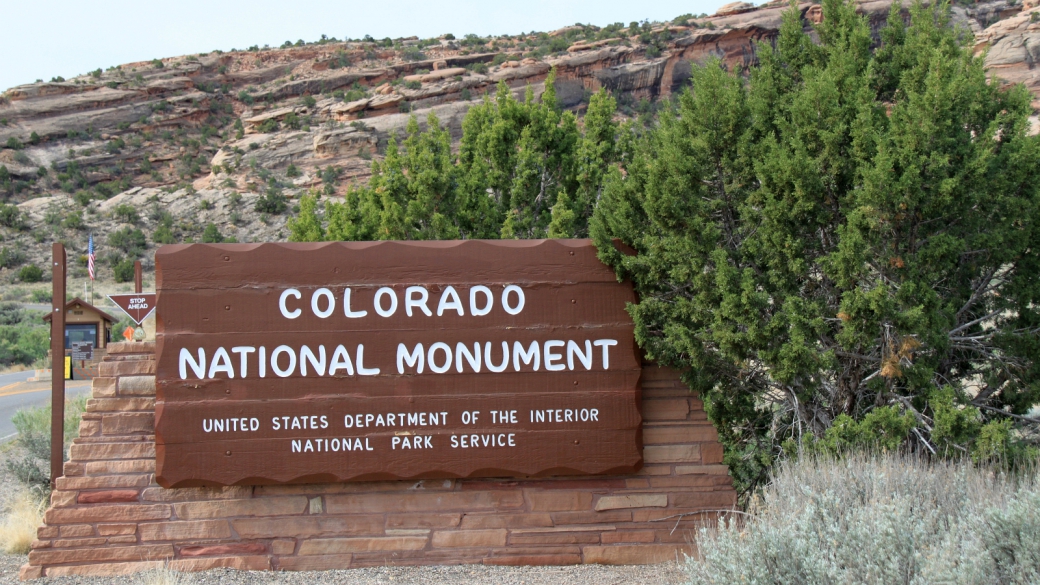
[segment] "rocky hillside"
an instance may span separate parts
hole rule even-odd
[[[335,197],[354,181],[364,181],[391,136],[402,131],[413,114],[422,123],[431,112],[458,138],[466,110],[502,81],[521,96],[529,86],[537,97],[551,69],[556,71],[555,87],[560,104],[581,114],[592,92],[604,86],[618,98],[622,115],[637,116],[684,86],[693,65],[715,55],[737,69],[756,62],[756,47],[777,37],[786,1],[756,6],[738,1],[724,6],[713,15],[683,15],[670,22],[572,26],[555,31],[488,38],[463,37],[299,41],[276,48],[261,47],[130,63],[78,76],[10,88],[0,96],[0,191],[7,203],[0,210],[0,282],[16,282],[25,265],[46,266],[50,241],[63,240],[77,256],[85,253],[88,232],[96,237],[102,279],[111,279],[135,256],[149,257],[157,244],[186,241],[262,241],[282,239],[297,196],[315,188]],[[1040,0],[1000,1],[954,6],[953,23],[974,39],[993,75],[1007,82],[1022,83],[1040,97],[1040,73],[1033,67],[1040,58]],[[884,25],[892,0],[867,0],[860,5],[876,32]],[[804,3],[797,6],[807,30],[822,17],[819,4]],[[75,261],[70,277],[83,278],[86,267]]]

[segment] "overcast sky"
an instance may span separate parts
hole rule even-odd
[[[600,25],[637,20],[669,20],[684,13],[712,13],[727,0],[660,0],[648,2],[628,0],[461,0],[448,1],[384,0],[281,0],[179,0],[175,2],[153,2],[137,0],[60,1],[50,0],[5,1],[4,22],[0,36],[0,89],[57,76],[69,77],[96,69],[134,61],[266,44],[277,46],[287,40],[316,40],[323,34],[338,38],[359,38],[368,33],[377,38],[410,36],[431,37],[443,34],[514,34],[535,30],[546,31],[579,22]]]

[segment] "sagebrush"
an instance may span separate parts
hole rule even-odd
[[[6,471],[27,488],[49,494],[50,486],[51,411],[50,405],[20,410],[13,415],[12,421],[17,431],[16,443],[24,452],[20,459],[14,458],[6,460]],[[67,460],[68,446],[74,438],[78,437],[81,418],[86,406],[87,393],[66,399],[64,429],[65,456]]]
[[[928,463],[919,458],[893,455],[878,457],[852,454],[839,458],[807,457],[781,465],[772,482],[753,500],[747,515],[737,514],[714,529],[702,529],[697,536],[698,557],[687,560],[690,585],[797,583],[801,584],[860,583],[1028,584],[1040,582],[1040,479],[1035,472],[1010,475],[969,461]]]

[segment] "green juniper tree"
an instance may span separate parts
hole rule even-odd
[[[636,285],[641,303],[630,308],[638,341],[652,359],[684,369],[687,383],[700,394],[726,448],[725,460],[742,491],[760,485],[783,448],[838,449],[854,445],[901,446],[941,456],[1009,459],[1022,454],[1011,425],[1040,399],[1040,143],[1027,134],[1030,99],[1024,88],[988,83],[982,62],[948,25],[948,5],[912,6],[908,27],[895,4],[877,51],[873,51],[869,25],[849,0],[824,0],[817,45],[806,34],[796,8],[786,12],[776,47],[758,46],[760,64],[742,78],[712,61],[694,71],[692,87],[637,146],[631,161],[610,173],[590,227],[603,259]],[[637,251],[624,255],[615,239]]]
[[[587,223],[601,195],[604,177],[610,165],[617,161],[619,153],[624,151],[617,143],[619,136],[622,132],[614,118],[617,107],[616,99],[602,89],[591,97],[587,110],[583,119],[584,134],[579,144],[576,155],[576,174],[577,190],[571,207],[575,217],[574,227],[568,236],[587,236],[588,227]],[[565,237],[563,231],[555,237]]]
[[[326,202],[322,214],[317,205],[301,200],[300,214],[289,226],[291,239],[299,241],[327,240],[499,238],[586,237],[587,223],[600,192],[606,170],[621,150],[615,144],[619,128],[613,120],[616,103],[604,90],[593,96],[582,133],[575,115],[558,107],[551,73],[539,101],[529,87],[523,101],[515,99],[507,85],[499,84],[496,95],[472,107],[463,120],[463,134],[457,154],[452,152],[450,134],[431,113],[422,132],[416,119],[409,121],[403,141],[390,140],[383,160],[373,162],[370,184],[349,189],[342,202]]]

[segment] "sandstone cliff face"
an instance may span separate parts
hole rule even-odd
[[[1040,108],[1040,72],[1036,68],[1040,60],[1040,6],[1033,5],[1019,13],[994,23],[976,35],[976,52],[985,52],[985,63],[992,75],[1008,83],[1023,83],[1034,95],[1033,108]]]
[[[373,156],[377,159],[391,136],[402,133],[412,114],[424,125],[431,112],[458,138],[467,108],[504,81],[521,99],[528,85],[539,96],[550,69],[556,68],[556,95],[563,106],[581,112],[591,92],[607,87],[625,103],[664,97],[683,88],[695,65],[715,56],[738,70],[756,63],[758,47],[775,40],[787,2],[775,1],[758,7],[738,1],[724,6],[715,15],[653,26],[650,44],[624,29],[589,40],[587,27],[569,27],[544,35],[524,35],[472,42],[445,38],[428,47],[403,38],[392,49],[375,42],[333,42],[281,48],[198,55],[129,64],[68,80],[19,86],[0,94],[0,144],[25,145],[22,149],[0,148],[0,162],[10,177],[7,198],[27,212],[29,230],[3,228],[5,245],[26,248],[30,260],[41,261],[52,238],[61,238],[79,248],[91,229],[99,241],[120,225],[108,216],[113,195],[133,189],[132,205],[171,205],[180,235],[197,237],[208,222],[241,241],[282,237],[285,217],[260,218],[244,200],[257,197],[274,179],[290,198],[328,181],[328,167],[336,168],[338,191],[367,178]],[[955,7],[952,22],[974,38],[995,78],[1024,85],[1040,97],[1040,75],[1034,68],[1040,54],[1040,9],[1033,0],[1017,4],[1001,0]],[[865,0],[859,5],[876,32],[884,25],[892,0]],[[819,5],[805,1],[797,6],[807,31],[823,17]],[[199,200],[221,202],[234,192],[243,195],[237,205],[198,210]],[[80,228],[68,229],[53,218],[79,212],[83,218]],[[175,195],[197,205],[174,205],[164,199]],[[103,195],[90,203],[90,193]]]

